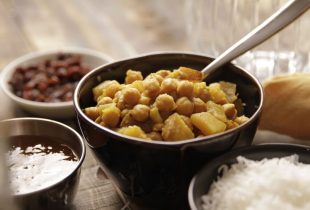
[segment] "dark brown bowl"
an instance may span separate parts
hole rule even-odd
[[[182,65],[196,69],[202,69],[214,59],[205,56],[186,53],[159,53],[150,54],[115,62],[99,67],[88,74],[81,80],[76,89],[74,97],[74,104],[77,114],[80,128],[86,140],[105,172],[114,182],[119,189],[130,199],[134,206],[158,209],[177,209],[177,205],[182,206],[186,205],[186,192],[190,179],[195,173],[206,161],[235,147],[250,145],[256,130],[263,100],[263,92],[258,80],[246,71],[232,64],[227,65],[218,71],[218,74],[208,77],[209,82],[223,80],[237,83],[239,96],[246,103],[245,114],[251,118],[248,122],[234,129],[215,135],[193,139],[174,142],[145,141],[137,138],[122,135],[95,123],[83,113],[83,109],[95,105],[91,89],[104,80],[115,79],[123,83],[126,71],[132,69],[141,71],[144,76],[161,69],[175,69]]]
[[[77,191],[80,176],[81,168],[85,155],[85,145],[81,136],[74,130],[68,126],[58,122],[46,119],[38,118],[16,118],[12,119],[6,120],[0,122],[0,136],[2,141],[12,137],[24,135],[37,136],[56,138],[62,141],[61,143],[66,145],[71,148],[78,158],[78,164],[69,174],[59,181],[40,189],[26,193],[14,194],[12,196],[15,202],[21,210],[64,209],[69,209],[72,202]]]
[[[208,193],[210,185],[220,176],[218,168],[223,165],[228,165],[228,166],[237,162],[236,159],[238,156],[242,156],[252,160],[261,160],[265,158],[278,158],[288,156],[295,154],[299,155],[299,161],[303,163],[310,164],[310,147],[306,146],[297,145],[289,144],[267,144],[263,145],[259,145],[246,147],[235,150],[225,154],[209,162],[195,175],[190,184],[188,192],[188,198],[191,210],[203,210],[201,197]]]

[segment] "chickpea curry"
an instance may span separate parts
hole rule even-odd
[[[122,134],[147,140],[166,141],[177,141],[215,134],[234,128],[247,121],[249,118],[237,112],[240,103],[236,89],[236,84],[223,81],[212,83],[208,85],[202,81],[202,75],[200,71],[185,67],[181,67],[173,71],[167,70],[161,70],[150,74],[144,79],[140,71],[128,70],[126,74],[125,84],[121,84],[115,80],[111,80],[105,81],[93,88],[93,95],[97,105],[93,107],[88,107],[84,111],[88,117],[103,126],[114,130]]]

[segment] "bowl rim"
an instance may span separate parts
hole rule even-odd
[[[291,150],[293,151],[293,149],[297,150],[301,152],[303,150],[310,152],[310,146],[293,143],[283,143],[279,142],[281,143],[266,143],[248,146],[247,146],[232,150],[217,157],[211,160],[204,164],[204,165],[192,178],[189,185],[188,190],[188,194],[187,196],[189,205],[191,210],[198,210],[195,200],[194,196],[194,189],[196,185],[197,179],[199,179],[202,175],[204,171],[209,171],[210,167],[214,166],[215,164],[218,165],[217,163],[221,163],[221,165],[227,164],[228,163],[230,158],[232,157],[236,157],[243,154],[243,153],[250,154],[254,154],[259,152],[268,150],[268,152],[278,152],[288,150],[286,151]]]
[[[72,133],[76,136],[80,144],[81,149],[82,149],[81,153],[81,157],[79,157],[78,163],[72,171],[66,175],[63,179],[59,180],[56,182],[43,188],[24,193],[20,193],[16,194],[12,193],[11,195],[17,198],[26,196],[42,192],[52,188],[65,180],[82,167],[80,166],[82,165],[86,155],[86,146],[83,139],[79,133],[69,126],[57,121],[43,118],[31,117],[22,117],[18,118],[14,118],[2,120],[0,122],[5,122],[24,121],[30,121],[45,122],[58,125],[62,127]]]
[[[237,127],[220,133],[207,136],[200,137],[178,141],[146,141],[142,139],[134,137],[127,136],[119,133],[108,128],[102,126],[98,124],[93,121],[84,113],[79,105],[79,93],[82,86],[86,83],[87,79],[95,75],[102,69],[108,69],[109,65],[114,65],[130,61],[131,60],[137,60],[144,59],[149,57],[153,57],[165,55],[170,56],[174,55],[183,56],[192,56],[208,58],[215,59],[203,54],[196,53],[185,51],[157,51],[155,52],[147,53],[135,56],[130,57],[105,64],[96,68],[92,71],[88,73],[81,79],[76,88],[74,92],[73,101],[75,109],[78,114],[78,116],[82,116],[83,120],[95,127],[97,129],[103,131],[108,135],[113,137],[118,136],[120,140],[129,141],[136,144],[162,145],[169,146],[180,146],[184,145],[188,146],[192,143],[203,142],[211,142],[216,141],[219,136],[224,136],[232,133],[245,127],[249,126],[252,122],[256,120],[257,116],[261,113],[264,99],[263,95],[264,95],[262,86],[257,78],[243,68],[231,63],[227,64],[239,69],[254,81],[258,88],[261,97],[260,102],[256,110],[247,122]],[[205,141],[207,137],[209,141]]]
[[[28,100],[17,96],[11,91],[10,86],[8,82],[10,78],[8,78],[8,74],[12,73],[17,67],[21,65],[25,62],[29,60],[46,56],[51,56],[55,55],[59,53],[69,53],[81,55],[87,55],[99,58],[108,63],[113,62],[112,58],[103,53],[92,49],[75,47],[64,47],[62,48],[58,48],[47,50],[40,50],[27,53],[13,60],[8,64],[4,67],[0,74],[0,86],[4,93],[10,98],[18,103],[30,106],[50,108],[71,107],[73,106],[73,100],[64,102],[41,102]]]

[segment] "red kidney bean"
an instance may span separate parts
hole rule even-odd
[[[27,67],[17,67],[10,80],[9,83],[11,86],[14,93],[18,96],[24,98],[28,100],[44,102],[53,102],[68,101],[72,100],[74,90],[79,80],[90,70],[87,64],[83,63],[81,56],[70,54],[63,53],[59,53],[55,59],[51,59],[45,60],[35,65],[31,65]]]

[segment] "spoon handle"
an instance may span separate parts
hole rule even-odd
[[[282,29],[306,11],[310,6],[310,0],[291,0],[282,7],[275,13],[254,29],[225,51],[206,67],[202,71],[204,78],[216,69],[232,60],[261,43]]]

